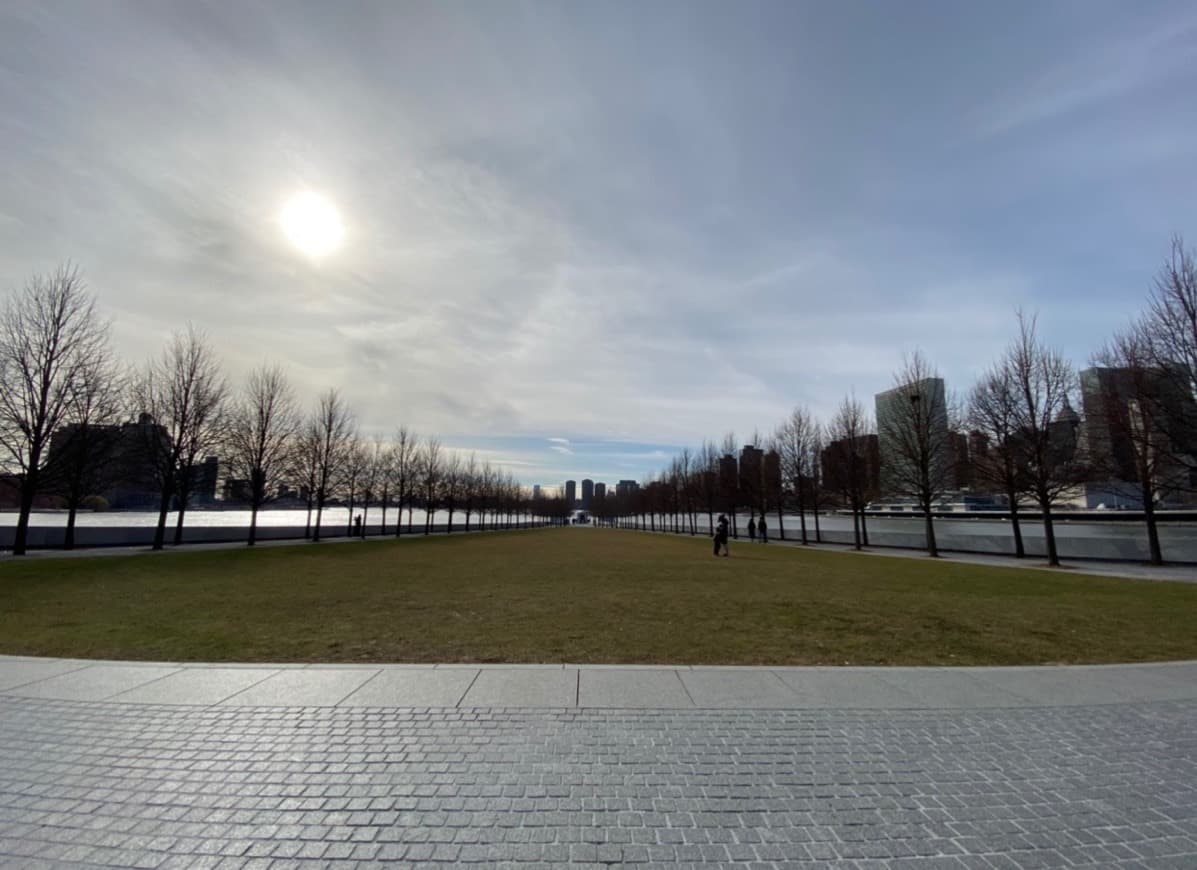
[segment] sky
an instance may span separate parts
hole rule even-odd
[[[69,260],[78,265],[111,321],[115,348],[131,363],[150,358],[189,320],[208,334],[233,384],[262,361],[282,363],[305,401],[331,386],[342,388],[367,435],[384,437],[401,423],[509,469],[526,484],[644,477],[701,440],[769,432],[800,403],[826,419],[850,391],[867,401],[890,385],[904,354],[920,348],[955,390],[964,391],[1013,337],[1016,308],[1038,313],[1042,335],[1079,366],[1139,310],[1175,233],[1197,240],[1197,8],[1190,2],[1004,2],[513,2],[5,2],[0,9],[0,291]],[[335,203],[346,228],[341,248],[317,259],[294,249],[279,227],[283,204],[305,189]]]

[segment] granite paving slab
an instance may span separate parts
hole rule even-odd
[[[872,669],[863,670],[802,668],[780,669],[774,671],[782,681],[796,693],[796,706],[807,708],[868,709],[915,708],[923,706],[915,695],[885,680]]]
[[[795,707],[799,705],[799,696],[771,670],[745,669],[693,669],[687,672],[680,672],[679,676],[697,708],[780,708]]]
[[[679,676],[679,672],[671,669],[652,670],[594,669],[584,669],[579,672],[578,706],[583,707],[606,708],[693,708],[694,704]]]
[[[25,697],[47,698],[67,700],[89,701],[106,699],[141,685],[160,679],[178,671],[178,667],[149,665],[115,665],[101,664],[73,670],[35,682],[5,690],[8,693]]]
[[[334,706],[342,701],[378,672],[379,668],[358,668],[354,669],[299,669],[282,671],[222,701],[220,706]]]
[[[476,669],[431,669],[385,668],[340,702],[339,706],[354,707],[372,706],[381,707],[399,706],[414,707],[455,707],[461,700],[480,672]]]
[[[575,669],[512,669],[495,668],[479,670],[475,680],[460,703],[460,707],[574,707],[577,702],[578,680],[579,672]]]
[[[165,677],[118,694],[112,697],[113,701],[135,703],[212,705],[225,700],[278,673],[277,669],[206,667],[202,668],[185,668]]]
[[[1029,700],[1010,691],[980,679],[975,671],[949,668],[891,668],[878,672],[878,677],[896,689],[913,696],[918,707],[929,708],[973,708],[1026,706]]]
[[[977,669],[970,673],[975,679],[1035,704],[1054,705],[1076,705],[1183,699],[1194,697],[1193,683],[1197,676],[1190,674],[1187,681],[1184,672],[1178,671],[1170,677],[1166,669],[1146,667],[1071,667],[1066,669],[1046,668],[1013,668]]]
[[[91,666],[90,662],[80,662],[50,659],[34,659],[0,658],[0,691],[4,691],[71,671]]]

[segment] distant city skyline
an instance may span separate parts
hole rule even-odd
[[[0,9],[0,293],[71,259],[97,294],[122,359],[140,364],[189,320],[206,332],[234,384],[263,359],[282,364],[310,407],[325,388],[340,386],[367,435],[386,439],[399,423],[509,471],[525,484],[644,478],[679,450],[734,431],[739,445],[768,432],[801,402],[826,421],[847,392],[866,399],[889,386],[905,352],[920,348],[953,389],[966,390],[1015,333],[1014,309],[1039,310],[1041,335],[1082,370],[1091,353],[1138,311],[1174,232],[1197,244],[1194,91],[1197,12],[1189,2],[985,4],[769,2],[750,4],[356,3],[349,12],[316,2],[51,4],[13,0]]]

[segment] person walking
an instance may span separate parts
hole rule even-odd
[[[748,534],[751,542],[755,542],[756,538],[757,525],[755,518],[755,513],[750,518],[748,526]]]
[[[764,514],[762,514],[759,522],[757,528],[760,535],[761,543],[767,544],[767,526]]]
[[[723,550],[723,555],[728,557],[728,522],[726,516],[721,514],[717,522],[717,526],[714,535],[714,555],[718,556],[721,547]]]

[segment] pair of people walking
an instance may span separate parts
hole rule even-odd
[[[767,523],[764,515],[762,514],[758,523],[754,514],[750,519],[748,526],[748,532],[750,540],[755,542],[759,533],[761,543],[768,543],[767,532]]]

